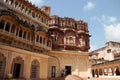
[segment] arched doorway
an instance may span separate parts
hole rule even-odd
[[[38,60],[33,60],[31,64],[31,74],[30,78],[41,78],[39,76],[40,68],[40,64]]]
[[[6,65],[6,57],[2,54],[0,52],[0,79],[3,79],[4,78],[4,74]]]
[[[108,75],[108,73],[107,68],[104,68],[104,75]]]
[[[24,60],[19,56],[15,58],[14,57],[12,64],[12,69],[11,70],[13,78],[23,78],[23,74],[24,66]]]
[[[108,75],[112,76],[113,74],[113,72],[112,68],[108,68]]]
[[[115,69],[115,73],[116,75],[120,75],[120,72],[119,67],[116,67]]]
[[[99,75],[103,75],[102,69],[99,69]]]
[[[99,77],[98,70],[99,69],[95,69],[96,78],[97,77]]]

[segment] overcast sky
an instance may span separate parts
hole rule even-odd
[[[69,17],[73,18],[77,20],[83,20],[88,23],[89,27],[90,35],[92,35],[90,39],[90,42],[91,50],[94,50],[105,46],[105,43],[109,41],[115,41],[120,42],[120,0],[28,0],[30,1],[37,6],[40,7],[43,5],[46,5],[51,7],[51,15],[57,15],[61,17]]]

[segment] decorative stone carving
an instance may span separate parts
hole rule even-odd
[[[40,58],[31,56],[30,63],[32,63],[36,58],[37,62],[38,60],[40,64],[41,63],[41,59]]]
[[[13,59],[19,56],[25,61],[25,56],[26,58],[25,54],[15,53],[17,52],[12,52],[12,61],[11,61],[12,63]],[[25,62],[24,61],[24,63],[25,63]]]
[[[0,49],[0,54],[3,54],[7,59],[8,53],[8,51]]]

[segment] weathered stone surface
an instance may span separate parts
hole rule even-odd
[[[75,75],[69,75],[64,79],[67,80],[84,80],[80,77]]]

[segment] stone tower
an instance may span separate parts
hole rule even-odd
[[[50,15],[50,11],[51,11],[50,7],[46,6],[42,6],[40,9],[47,14]]]
[[[81,20],[77,21],[72,18],[66,17],[63,18],[56,15],[52,15],[54,16],[51,16],[51,20],[49,24],[50,28],[49,26],[49,30],[51,33],[51,35],[53,39],[53,49],[58,50],[65,50],[80,51],[88,51],[90,47],[89,46],[89,37],[90,37],[88,29],[88,24],[85,22]]]

